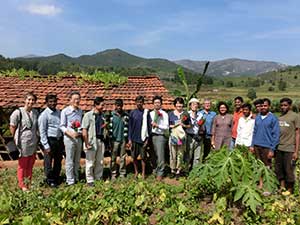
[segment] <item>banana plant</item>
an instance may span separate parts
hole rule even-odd
[[[208,67],[210,63],[209,61],[207,62],[206,63],[203,71],[197,79],[196,86],[195,90],[190,94],[191,92],[189,86],[188,86],[186,77],[184,73],[184,71],[181,66],[177,69],[177,73],[180,80],[184,87],[185,91],[185,100],[188,102],[191,98],[196,97],[197,94],[200,90],[202,85],[203,79],[206,74]]]

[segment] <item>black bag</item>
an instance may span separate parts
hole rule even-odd
[[[18,125],[18,143],[16,144],[14,140],[14,136],[13,139],[13,140],[8,142],[7,145],[8,152],[10,156],[13,160],[17,160],[20,157],[21,153],[18,147],[19,145],[20,147],[20,140],[21,128],[22,118],[22,114],[20,109],[18,109],[20,114],[20,117]]]

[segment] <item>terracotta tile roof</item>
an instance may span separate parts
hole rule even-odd
[[[145,108],[152,108],[152,99],[154,95],[161,95],[163,98],[163,108],[167,110],[173,109],[172,100],[173,102],[173,97],[169,94],[167,89],[163,85],[159,78],[151,75],[152,76],[134,76],[128,77],[128,81],[124,84],[107,88],[105,88],[101,82],[97,83],[90,83],[86,82],[82,84],[78,82],[76,77],[70,76],[54,80],[25,78],[23,81],[16,77],[0,77],[0,107],[6,108],[19,107],[24,105],[24,93],[31,91],[37,95],[38,99],[36,106],[37,108],[41,108],[45,107],[44,100],[47,93],[52,92],[57,94],[59,99],[58,104],[58,108],[62,109],[68,104],[70,92],[76,90],[80,92],[81,96],[81,108],[84,110],[91,110],[93,103],[93,99],[97,96],[102,96],[105,100],[105,110],[114,110],[114,100],[118,98],[122,98],[124,102],[124,110],[131,110],[135,108],[135,98],[139,95],[145,96]]]

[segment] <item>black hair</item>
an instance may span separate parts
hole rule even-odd
[[[123,106],[123,100],[121,99],[116,99],[115,101],[115,105],[122,106]]]
[[[234,101],[239,100],[243,103],[244,101],[242,97],[240,96],[238,96],[234,98]]]
[[[290,105],[292,105],[293,101],[289,98],[282,98],[280,101],[280,103],[286,102]]]
[[[144,96],[143,96],[140,95],[136,97],[135,101],[137,102],[138,101],[142,101],[144,104]]]
[[[228,104],[226,102],[222,101],[221,100],[218,104],[218,107],[217,108],[220,113],[220,107],[221,105],[225,105],[225,106],[227,110],[228,113],[229,108]]]
[[[155,100],[160,100],[161,104],[162,102],[162,97],[157,95],[153,97],[152,102],[153,104]]]
[[[33,92],[29,92],[25,94],[25,99],[27,99],[29,97],[33,97],[35,102],[37,101],[37,97]]]
[[[79,91],[71,91],[70,96],[71,99],[73,95],[78,95],[80,98],[81,96]]]
[[[253,104],[255,106],[261,104],[263,104],[263,99],[258,99],[254,101]]]
[[[183,104],[184,106],[184,99],[181,97],[176,97],[173,102],[174,107],[176,104],[177,103]]]
[[[53,93],[48,93],[45,98],[45,100],[47,103],[50,99],[57,100],[57,95]]]
[[[103,97],[95,97],[94,102],[94,106],[99,105],[100,105],[100,102],[101,104],[104,100]]]
[[[244,103],[242,106],[242,108],[248,108],[251,112],[252,107],[251,104],[247,103]]]
[[[262,99],[264,104],[264,102],[268,102],[269,107],[271,104],[271,103],[270,99],[266,98]]]

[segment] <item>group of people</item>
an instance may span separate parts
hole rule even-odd
[[[112,179],[126,176],[126,157],[129,150],[133,161],[135,178],[139,173],[139,161],[141,161],[141,177],[145,178],[146,166],[149,146],[154,150],[156,160],[155,171],[158,182],[166,173],[166,149],[169,149],[169,154],[170,177],[178,178],[203,161],[211,151],[217,150],[225,146],[232,151],[237,146],[246,146],[267,166],[271,167],[273,157],[275,157],[275,171],[282,187],[292,190],[295,180],[294,169],[298,154],[300,135],[300,120],[298,115],[291,110],[292,100],[288,98],[280,99],[281,115],[277,118],[270,110],[271,101],[267,98],[254,101],[255,110],[252,110],[252,105],[244,102],[242,97],[235,97],[234,102],[234,111],[233,115],[229,113],[229,108],[226,102],[219,102],[217,108],[218,114],[211,110],[211,103],[210,99],[204,99],[202,110],[199,99],[193,98],[187,102],[189,110],[184,110],[185,103],[183,98],[179,97],[174,99],[174,110],[167,113],[162,109],[163,101],[162,96],[154,96],[152,100],[153,110],[144,109],[144,96],[139,96],[135,98],[136,108],[129,113],[123,110],[123,100],[118,98],[115,102],[115,110],[110,113],[108,117],[104,114],[105,100],[101,97],[95,97],[92,109],[84,114],[80,107],[80,92],[73,91],[70,95],[70,104],[61,111],[56,108],[58,97],[50,92],[45,99],[47,108],[40,114],[33,108],[37,98],[33,93],[28,93],[25,98],[25,105],[15,110],[12,114],[10,120],[10,129],[20,153],[17,172],[19,188],[26,192],[29,188],[32,177],[32,171],[35,160],[35,153],[40,141],[44,154],[44,170],[47,184],[52,187],[56,187],[59,183],[62,159],[65,151],[65,161],[66,181],[67,185],[73,185],[79,181],[80,162],[82,149],[85,153],[85,169],[86,181],[89,186],[94,186],[94,182],[103,178],[103,165],[104,153],[108,148],[111,153],[111,162],[110,166]],[[259,185],[263,186],[262,180]],[[110,144],[106,145],[108,139]]]

